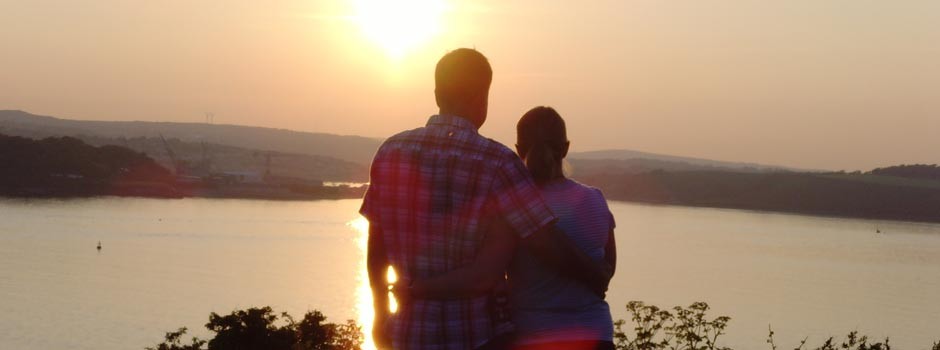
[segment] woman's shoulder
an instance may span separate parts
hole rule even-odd
[[[610,222],[610,229],[614,228],[616,225],[613,215],[601,190],[595,187],[578,182],[574,180],[570,180],[570,186],[580,193],[579,197],[583,198],[581,207],[588,208],[594,215],[607,217]]]
[[[606,203],[605,197],[600,189],[586,184],[584,184],[572,179],[568,179],[569,186],[575,191],[579,192],[587,198],[590,198],[594,200],[598,200]]]

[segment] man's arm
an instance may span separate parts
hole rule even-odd
[[[505,278],[505,272],[518,244],[517,236],[504,220],[499,219],[493,221],[486,231],[486,235],[475,259],[471,264],[432,278],[412,281],[399,281],[395,287],[397,298],[404,299],[411,297],[430,299],[452,299],[479,296],[490,292],[499,281]]]
[[[544,263],[548,265],[554,270],[569,278],[583,282],[596,294],[603,297],[606,292],[613,273],[612,267],[605,261],[597,261],[591,258],[571,241],[566,234],[551,224],[537,231],[530,236],[522,240],[522,246],[530,251]]]
[[[387,273],[389,265],[382,235],[382,229],[375,223],[370,223],[367,251],[367,266],[369,281],[373,298],[373,305],[375,317],[372,330],[373,336],[376,346],[380,349],[391,348],[390,339],[385,332],[385,324],[390,314],[388,292]]]

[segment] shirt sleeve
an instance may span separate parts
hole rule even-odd
[[[496,171],[491,191],[493,198],[493,205],[497,216],[505,220],[518,236],[525,238],[549,225],[554,224],[556,217],[542,197],[531,176],[519,158],[514,155],[505,158]]]
[[[605,211],[606,211],[609,222],[609,229],[612,230],[616,228],[616,222],[614,216],[610,210],[605,197],[600,189],[595,189],[597,194],[598,202],[601,207]]]
[[[378,190],[373,183],[370,183],[367,188],[364,196],[362,202],[359,212],[361,215],[371,222],[374,222],[377,218],[376,208],[375,210],[378,194]]]
[[[382,178],[379,172],[381,159],[377,153],[370,167],[370,182],[365,192],[361,206],[359,210],[360,214],[372,223],[376,222],[378,219],[378,212],[380,193],[380,185],[378,180]]]

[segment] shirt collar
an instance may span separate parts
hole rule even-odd
[[[449,126],[464,129],[468,129],[474,132],[478,132],[477,127],[469,120],[465,118],[453,115],[432,115],[427,122],[427,126],[437,125],[438,126]]]

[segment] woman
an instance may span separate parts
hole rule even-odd
[[[511,348],[518,350],[551,350],[558,349],[589,350],[614,349],[612,320],[609,308],[601,293],[576,280],[563,276],[542,263],[523,245],[517,249],[507,271],[509,290],[509,309],[515,329]],[[540,189],[542,196],[559,219],[555,226],[566,234],[568,242],[596,261],[605,262],[611,277],[616,263],[616,251],[613,233],[614,221],[601,191],[566,178],[563,169],[563,161],[571,144],[567,139],[565,122],[555,110],[549,107],[537,107],[525,113],[517,125],[517,151]],[[493,285],[505,281],[494,281],[491,274],[493,262],[479,259],[473,264],[442,276],[420,281],[400,281],[394,288],[401,303],[408,298],[437,298],[458,297],[492,291]],[[491,230],[501,229],[498,222]]]
[[[519,249],[510,266],[509,278],[512,319],[516,327],[516,349],[613,349],[613,327],[609,307],[603,298],[580,283],[561,276],[548,269],[525,249]],[[517,150],[540,189],[542,196],[559,219],[556,225],[573,243],[590,257],[597,260],[606,260],[611,267],[615,267],[616,253],[613,231],[614,220],[600,191],[567,178],[563,170],[563,160],[567,155],[570,144],[567,138],[565,122],[555,110],[549,107],[536,107],[525,114],[517,124]]]

